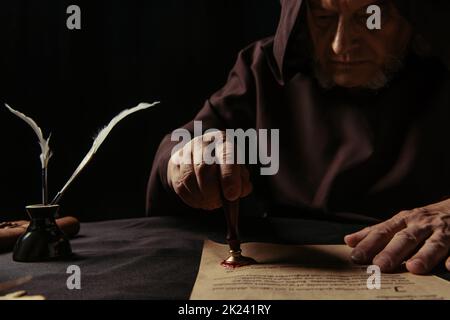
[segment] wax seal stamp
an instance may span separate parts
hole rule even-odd
[[[242,251],[240,245],[241,243],[239,237],[239,200],[231,201],[223,200],[223,206],[227,223],[227,241],[229,245],[230,249],[230,255],[228,258],[221,262],[221,265],[226,268],[237,268],[257,263],[253,258],[242,256]]]

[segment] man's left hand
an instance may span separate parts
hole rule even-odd
[[[441,262],[446,260],[446,267],[450,272],[450,259],[449,255],[450,245],[450,199],[442,202],[416,209],[401,212],[385,222],[366,228],[345,237],[345,241],[348,246],[354,248],[351,255],[353,261],[360,264],[368,264],[372,263],[379,266],[382,272],[394,272],[404,261],[409,272],[416,274],[424,274],[428,273]]]

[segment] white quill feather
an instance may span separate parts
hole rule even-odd
[[[134,113],[154,106],[161,102],[155,102],[151,104],[146,103],[142,103],[135,107],[130,109],[124,110],[111,120],[109,124],[100,131],[94,140],[93,144],[91,148],[74,172],[70,178],[64,186],[58,193],[52,202],[52,204],[57,204],[61,197],[70,185],[85,167],[90,161],[101,145],[105,140],[113,128],[122,120],[128,116]]]
[[[48,167],[48,163],[52,155],[52,151],[50,149],[49,145],[50,139],[50,135],[47,140],[44,137],[41,129],[34,120],[22,113],[12,108],[7,104],[5,104],[9,111],[27,123],[33,130],[38,137],[39,143],[41,150],[40,159],[41,161],[42,169],[46,169]]]

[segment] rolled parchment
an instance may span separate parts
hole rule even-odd
[[[7,252],[12,251],[17,240],[21,235],[25,232],[29,225],[29,221],[22,220],[20,221],[8,222],[0,223],[0,252]],[[56,222],[59,228],[70,238],[71,238],[77,235],[80,229],[80,224],[78,220],[74,217],[65,217],[63,218],[56,219]]]

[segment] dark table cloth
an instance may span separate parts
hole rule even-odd
[[[13,262],[11,253],[0,254],[0,283],[28,275],[32,276],[32,280],[9,291],[26,290],[30,294],[41,294],[50,299],[188,299],[196,278],[200,261],[203,240],[208,238],[215,241],[224,242],[225,232],[225,222],[222,216],[212,215],[193,218],[167,217],[159,217],[109,221],[82,224],[79,236],[71,241],[75,257],[70,261],[62,261],[47,263],[33,263],[29,264]],[[358,230],[361,225],[336,222],[280,218],[256,218],[242,221],[241,229],[242,237],[245,241],[254,241],[296,244],[341,244],[345,234]],[[67,290],[66,280],[70,276],[66,272],[69,265],[78,265],[81,270],[81,290]],[[437,270],[439,275],[450,280],[450,275],[443,270]]]

